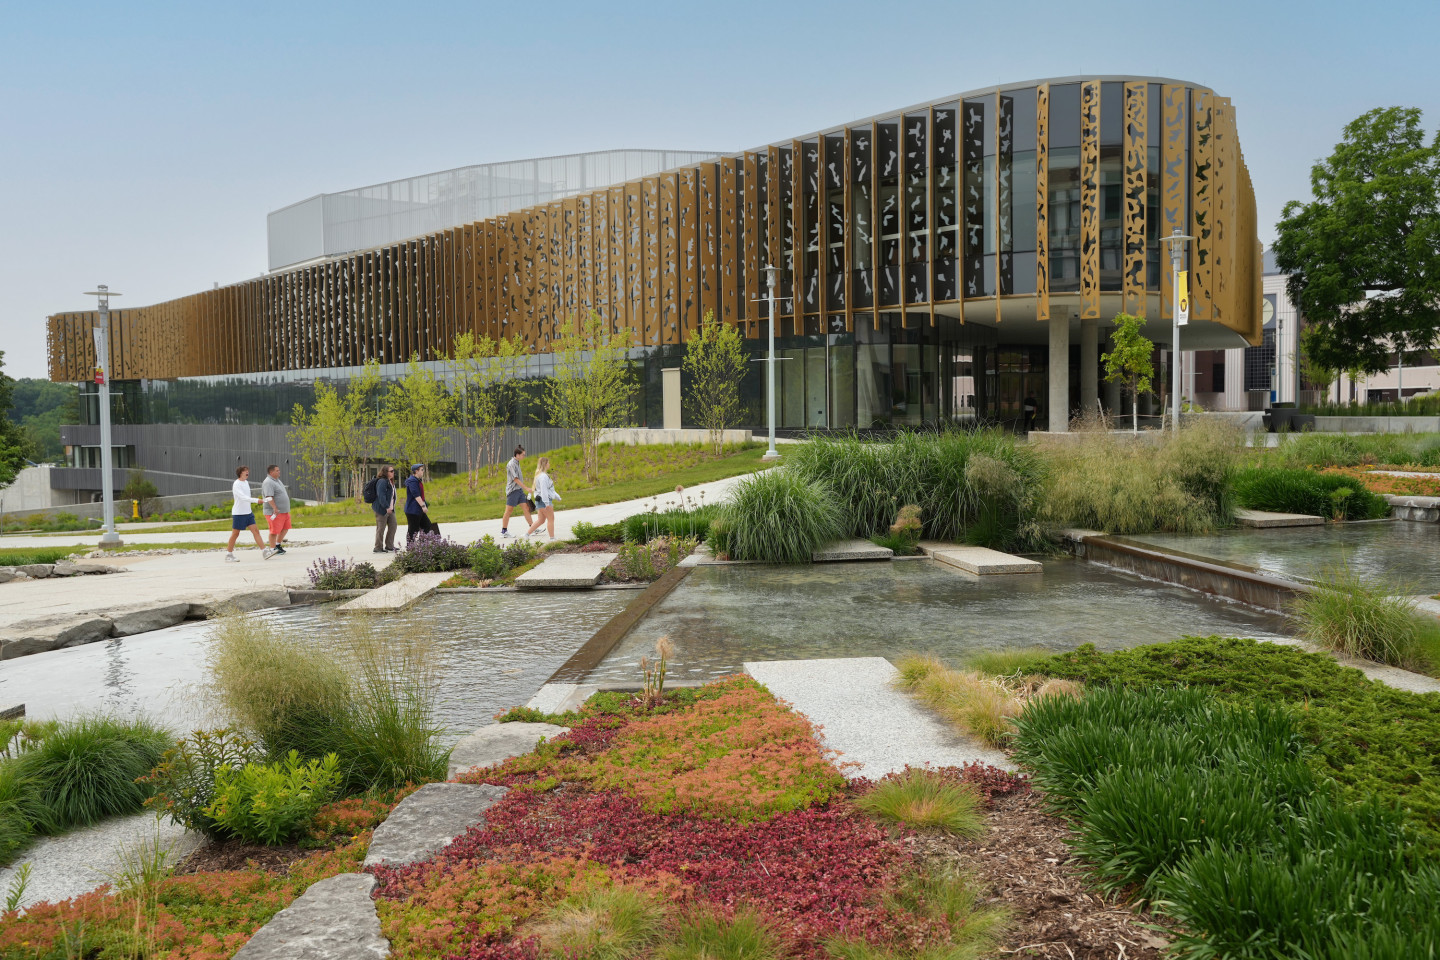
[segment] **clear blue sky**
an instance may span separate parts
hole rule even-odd
[[[1159,75],[1193,80],[1232,98],[1258,197],[1261,240],[1268,242],[1284,202],[1308,196],[1309,166],[1333,147],[1344,123],[1375,105],[1420,106],[1430,131],[1440,124],[1440,5],[1432,0],[1138,3],[996,0],[992,2],[654,3],[320,3],[171,4],[27,3],[0,4],[0,345],[12,376],[45,376],[44,316],[88,306],[83,293],[102,281],[125,294],[118,307],[156,302],[264,272],[266,212],[317,193],[474,163],[628,146],[737,150],[964,90],[1005,82],[1082,73]]]

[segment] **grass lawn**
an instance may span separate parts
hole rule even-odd
[[[753,472],[767,465],[761,461],[765,448],[763,444],[728,445],[718,459],[713,456],[707,444],[680,444],[672,445],[632,446],[603,445],[601,449],[601,476],[595,485],[585,480],[578,446],[560,448],[545,454],[551,458],[551,475],[562,497],[561,511],[672,493],[676,485],[691,486]],[[504,512],[503,464],[482,471],[476,491],[471,493],[464,473],[427,482],[427,498],[432,504],[431,517],[442,526],[447,523],[499,518]],[[295,508],[292,518],[293,528],[372,526],[375,518],[368,504],[350,501]],[[212,521],[185,526],[185,532],[229,531],[228,521]],[[534,473],[536,457],[527,455],[524,465],[527,482]],[[142,533],[144,529],[129,529],[128,533]]]

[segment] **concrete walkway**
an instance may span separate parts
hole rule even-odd
[[[17,624],[123,611],[166,603],[217,603],[237,594],[284,586],[308,586],[306,571],[315,560],[334,556],[385,567],[393,556],[373,554],[373,526],[309,528],[293,533],[312,545],[287,549],[287,554],[264,561],[255,549],[237,551],[238,563],[223,563],[223,553],[117,558],[113,563],[126,569],[124,574],[79,578],[50,579],[0,584],[0,637],[11,635]],[[569,539],[573,523],[608,524],[656,506],[663,510],[681,499],[674,493],[573,510],[557,510],[556,538]],[[223,546],[229,532],[181,532],[123,535],[127,543],[166,543],[211,541]],[[80,545],[95,546],[97,533],[59,537],[0,536],[0,548]],[[500,538],[500,519],[441,524],[443,535],[468,544],[487,534]],[[735,477],[687,488],[686,496],[709,503],[721,501],[741,478]],[[524,533],[523,519],[518,516],[511,520],[511,533]]]
[[[1004,753],[958,734],[892,684],[898,672],[888,660],[878,657],[809,660],[745,662],[745,671],[821,728],[824,745],[840,753],[839,762],[857,764],[843,770],[850,777],[878,778],[909,766],[953,766],[980,761],[1005,769],[1015,769]]]

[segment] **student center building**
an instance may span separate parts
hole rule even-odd
[[[1190,319],[1181,329],[1182,385],[1196,354],[1260,343],[1261,268],[1254,199],[1230,100],[1189,82],[1139,77],[1077,77],[993,87],[941,99],[743,152],[615,151],[472,167],[312,198],[269,215],[270,270],[265,276],[150,306],[111,310],[111,372],[120,460],[140,460],[167,492],[187,492],[183,477],[222,479],[221,450],[284,455],[284,427],[294,402],[307,402],[316,379],[342,380],[371,359],[396,378],[412,356],[449,375],[441,356],[461,332],[521,338],[533,349],[529,375],[545,377],[558,329],[592,310],[633,340],[643,427],[674,426],[682,412],[664,400],[664,369],[681,366],[686,337],[708,312],[741,330],[753,359],[765,357],[769,324],[765,266],[778,265],[776,411],[781,429],[878,429],[980,420],[1020,426],[1029,399],[1040,429],[1065,430],[1070,416],[1097,404],[1124,415],[1130,402],[1102,378],[1101,357],[1113,317],[1122,311],[1145,317],[1144,334],[1166,349],[1171,342],[1173,288],[1165,235],[1189,233]],[[80,425],[66,429],[75,484],[98,484],[93,375],[92,311],[48,317],[50,377],[90,389]],[[749,427],[765,425],[764,364],[754,363],[742,384]],[[278,440],[224,431],[265,425]]]

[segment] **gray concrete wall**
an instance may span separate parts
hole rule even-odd
[[[151,500],[150,513],[161,513],[201,506],[229,504],[231,500],[230,489],[207,493],[160,497]],[[63,512],[99,521],[103,520],[103,504],[91,502],[58,505],[40,509],[4,510],[3,515],[8,518],[22,518],[43,515],[53,515]],[[119,491],[123,484],[116,484],[116,519],[130,518],[132,511],[132,501],[119,499]]]
[[[1365,434],[1382,433],[1415,433],[1440,431],[1440,417],[1432,416],[1316,416],[1316,432],[1355,433]]]

